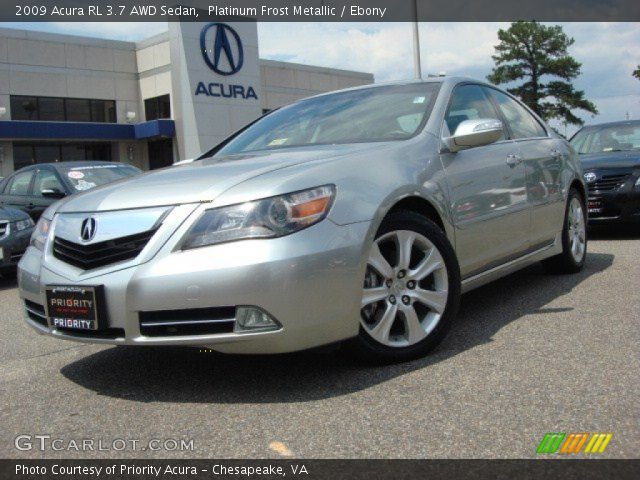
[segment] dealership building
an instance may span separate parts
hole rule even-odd
[[[160,168],[196,156],[214,146],[228,135],[267,112],[305,97],[332,90],[373,83],[372,74],[260,59],[256,22],[171,23],[167,31],[139,42],[128,42],[0,28],[0,176],[5,176],[21,167],[35,163],[89,159],[121,161],[146,169]]]

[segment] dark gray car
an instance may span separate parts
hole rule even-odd
[[[139,169],[133,166],[121,163],[108,161],[72,161],[54,163],[40,164],[22,168],[0,182],[0,205],[19,209],[29,214],[33,220],[37,221],[42,213],[52,204],[64,197],[141,173]]]
[[[27,248],[34,224],[29,215],[17,209],[0,207],[0,274],[11,274],[15,269],[18,262]]]

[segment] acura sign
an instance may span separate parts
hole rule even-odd
[[[200,33],[200,48],[204,62],[216,74],[224,76],[230,76],[239,72],[244,64],[244,50],[240,36],[233,28],[226,24],[218,22],[205,24]],[[254,87],[250,86],[227,84],[219,82],[207,82],[199,81],[195,90],[195,96],[202,95],[213,97],[252,99],[258,100]]]
[[[244,54],[241,39],[235,30],[229,26],[223,23],[209,23],[202,29],[200,37],[200,45],[204,61],[213,71],[221,75],[231,75],[237,73],[242,67],[244,60]],[[207,40],[209,31],[214,31],[212,45]]]

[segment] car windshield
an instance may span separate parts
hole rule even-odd
[[[126,165],[92,165],[90,166],[82,166],[65,168],[61,170],[61,173],[76,191],[83,191],[137,174],[142,171],[132,166]]]
[[[278,110],[263,117],[238,135],[215,153],[228,154],[260,150],[268,150],[299,146],[389,141],[406,139],[416,134],[428,117],[439,88],[439,83],[413,84],[375,87],[339,92],[304,100]]]
[[[623,124],[589,128],[578,132],[570,141],[571,144],[579,154],[587,154],[616,151],[627,151],[640,149],[640,122],[635,123]]]

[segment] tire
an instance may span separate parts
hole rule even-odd
[[[368,257],[364,283],[359,335],[350,341],[354,350],[364,360],[379,363],[387,363],[411,360],[425,355],[435,348],[445,337],[456,315],[460,300],[460,274],[458,262],[453,248],[445,235],[437,225],[426,217],[410,211],[396,211],[389,214],[380,226]]]
[[[569,192],[566,205],[564,221],[562,233],[562,253],[542,261],[543,266],[548,273],[565,274],[569,274],[576,273],[582,270],[586,261],[587,247],[587,231],[586,229],[587,221],[585,200],[578,190],[572,187]]]

